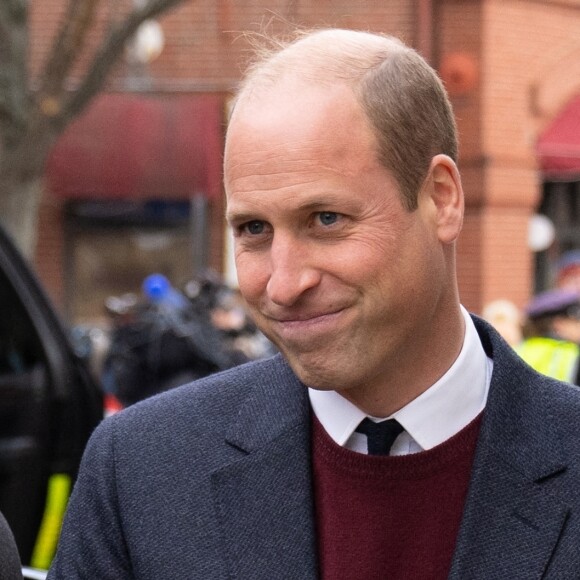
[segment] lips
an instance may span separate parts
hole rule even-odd
[[[326,336],[336,333],[339,321],[345,310],[334,311],[321,313],[301,313],[290,316],[280,316],[269,319],[269,325],[274,334],[283,342],[294,343],[303,343],[311,341],[313,339],[321,339]]]
[[[337,315],[343,310],[342,308],[336,309],[326,311],[298,312],[280,314],[278,313],[264,313],[265,317],[275,323],[285,324],[313,322]]]
[[[332,316],[336,314],[341,311],[335,311],[331,312],[327,312],[308,314],[300,314],[295,316],[287,317],[273,317],[272,319],[276,322],[285,324],[300,323],[315,321],[318,319],[322,319],[326,317]]]

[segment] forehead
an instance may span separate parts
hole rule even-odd
[[[342,173],[349,174],[359,171],[362,165],[376,163],[377,153],[376,141],[365,116],[351,89],[343,84],[319,87],[313,87],[295,79],[286,79],[260,93],[243,99],[237,104],[227,132],[224,166],[226,193],[234,181],[264,170],[266,165],[277,165],[280,173],[290,173],[300,170],[322,168],[333,168]]]
[[[313,211],[330,211],[356,216],[390,214],[400,206],[400,192],[396,181],[390,172],[379,163],[372,134],[358,111],[347,108],[337,114],[330,99],[327,103],[316,103],[318,117],[309,110],[303,115],[288,115],[288,109],[283,109],[281,115],[273,118],[259,110],[255,118],[249,115],[239,118],[230,136],[225,162],[225,185],[227,197],[227,220],[234,225],[257,219],[280,223],[293,223],[301,220]],[[280,122],[293,117],[294,123]],[[337,109],[345,104],[337,102]]]

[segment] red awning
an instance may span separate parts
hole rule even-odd
[[[580,95],[576,95],[568,104],[559,115],[543,133],[537,143],[537,151],[542,171],[546,177],[558,179],[577,178],[580,174]]]
[[[45,174],[49,190],[56,195],[69,199],[187,199],[197,193],[213,199],[221,194],[221,178],[223,110],[222,97],[211,95],[159,97],[148,97],[123,94],[105,94],[96,98],[85,113],[71,123],[55,145],[48,159]]]

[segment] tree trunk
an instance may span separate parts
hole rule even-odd
[[[69,0],[49,58],[37,81],[38,87],[33,91],[29,90],[26,64],[28,39],[27,22],[27,0],[0,0],[0,223],[28,259],[32,262],[36,248],[38,213],[42,192],[44,165],[52,144],[70,121],[82,112],[89,102],[100,90],[108,74],[123,52],[126,43],[144,20],[156,17],[184,0],[145,0],[133,3],[133,8],[106,31],[87,69],[80,77],[78,87],[73,91],[66,89],[70,73],[88,37],[101,0]]]
[[[30,262],[33,262],[36,247],[37,237],[38,211],[42,193],[42,176],[32,176],[26,179],[15,179],[10,176],[0,175],[0,189],[3,193],[0,197],[0,221],[4,229],[10,236],[16,245]]]
[[[37,238],[38,212],[43,188],[43,179],[45,162],[50,150],[58,135],[58,130],[50,125],[50,120],[35,110],[29,117],[26,128],[20,132],[18,142],[13,144],[6,142],[0,156],[0,222],[22,253],[32,262],[35,254]]]

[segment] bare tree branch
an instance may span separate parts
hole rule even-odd
[[[9,14],[11,18],[16,22],[21,22],[26,20],[27,13],[28,9],[28,0],[4,0],[0,6],[0,11],[6,14]]]
[[[0,3],[0,133],[4,145],[9,147],[15,140],[18,133],[25,125],[29,102],[29,97],[26,73],[27,46],[28,42],[27,25],[27,3],[22,0],[7,0]]]
[[[133,10],[121,21],[112,27],[100,50],[94,57],[87,70],[88,72],[63,108],[61,115],[54,121],[59,125],[65,124],[67,119],[78,114],[101,88],[108,74],[122,52],[127,42],[145,20],[153,18],[175,6],[176,6],[185,0],[149,0],[146,4]]]
[[[33,257],[36,241],[36,223],[42,188],[42,177],[47,156],[60,131],[86,106],[92,97],[102,89],[107,76],[122,54],[126,43],[144,20],[155,17],[186,0],[124,0],[110,0],[106,3],[99,0],[69,0],[52,47],[40,73],[37,93],[30,87],[28,75],[28,32],[27,21],[29,0],[0,0],[0,220],[12,234],[20,247],[28,257]],[[90,28],[104,3],[108,5],[103,12],[108,15],[99,47],[91,59],[77,89],[69,92],[67,84],[74,66],[89,36]],[[132,4],[132,12],[126,13],[128,4]]]
[[[39,93],[39,99],[50,97],[57,98],[64,90],[64,82],[83,46],[86,39],[86,33],[93,21],[95,12],[100,0],[69,0],[68,8],[63,16],[60,28],[56,34],[52,49],[41,74]]]

